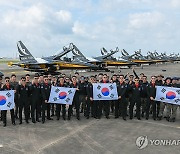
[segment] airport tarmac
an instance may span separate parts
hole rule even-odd
[[[111,154],[147,154],[155,153],[162,154],[179,154],[180,149],[180,145],[159,145],[158,140],[180,140],[180,109],[178,109],[177,119],[176,122],[168,122],[164,119],[161,121],[155,121],[151,118],[148,120],[143,119],[139,121],[135,117],[132,121],[127,118],[127,121],[122,120],[122,118],[117,119],[111,114],[109,119],[103,118],[99,120],[91,118],[86,120],[81,113],[81,120],[79,121],[74,117],[72,117],[71,121],[63,121],[62,117],[58,122],[55,116],[53,121],[48,121],[44,124],[38,123],[34,124],[30,122],[30,124],[23,123],[22,125],[18,125],[19,121],[17,120],[17,125],[13,126],[10,121],[10,117],[8,115],[8,120],[7,127],[4,128],[2,122],[0,122],[0,154],[7,154],[11,153],[16,154],[26,153],[35,154],[37,153],[44,154]],[[136,70],[137,74],[144,73],[149,77],[152,75],[163,74],[165,77],[170,76],[180,76],[180,64],[166,64],[164,65],[158,65],[146,66],[142,69],[137,67]],[[13,73],[17,74],[18,78],[28,72],[18,68],[8,68],[5,64],[0,64],[0,69],[6,76],[10,76]],[[148,140],[148,146],[139,150],[136,144],[136,139],[141,136],[147,136]],[[92,74],[97,74],[100,72],[80,72],[80,75],[88,76]],[[132,69],[121,69],[122,74],[126,74],[127,72],[132,73]],[[156,140],[156,144],[151,145],[150,140]],[[61,72],[69,74],[71,71],[63,71]],[[120,70],[112,69],[116,72],[117,74]]]

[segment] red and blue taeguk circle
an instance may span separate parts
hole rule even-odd
[[[1,96],[0,94],[0,105],[2,105],[6,104],[6,97],[5,96]]]
[[[168,91],[170,92],[167,92],[166,97],[167,99],[171,99],[171,100],[175,98],[176,98],[176,94],[172,91]]]
[[[110,93],[108,88],[104,87],[104,89],[103,87],[101,91],[104,96],[108,96],[109,94]]]
[[[67,95],[67,93],[65,92],[60,92],[59,95],[59,99],[65,99]]]

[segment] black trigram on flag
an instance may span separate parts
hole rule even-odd
[[[113,85],[110,85],[109,87],[111,90],[114,89]]]
[[[175,101],[177,104],[180,100],[180,99],[176,99]]]
[[[97,98],[101,98],[102,97],[101,94],[96,95],[99,97]]]
[[[110,97],[113,98],[114,96],[114,94],[111,94]]]
[[[54,91],[57,93],[60,91],[58,88]]]
[[[68,103],[70,100],[70,98],[66,98],[68,99],[64,100]]]
[[[164,87],[161,91],[162,93],[166,92],[166,89]]]
[[[7,97],[11,97],[11,94],[8,92],[6,95]]]
[[[176,91],[178,94],[179,96],[180,94],[180,90],[176,90]]]
[[[162,97],[159,99],[163,100],[166,98]]]
[[[72,92],[73,91],[69,90],[68,93],[71,94]]]
[[[98,84],[97,89],[100,90],[101,88],[100,84],[99,86]]]
[[[12,103],[10,102],[8,102],[7,107],[9,107],[9,109]]]
[[[53,100],[56,101],[57,101],[57,97],[54,97]]]

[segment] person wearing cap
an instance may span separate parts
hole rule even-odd
[[[33,123],[40,122],[39,120],[39,116],[41,111],[41,102],[40,104],[41,98],[41,86],[38,81],[39,77],[38,75],[35,75],[33,80],[33,84],[30,86],[31,94],[31,115],[32,121]]]
[[[176,116],[178,105],[172,104],[167,104],[167,117],[169,117],[169,122],[175,122]],[[172,85],[171,83],[172,87],[178,88],[178,78],[177,77],[173,77],[172,80]]]
[[[10,83],[10,78],[9,77],[5,77],[5,83],[3,87],[2,88],[3,91],[12,90],[14,90],[14,88]],[[2,116],[4,127],[6,127],[7,121],[7,110],[2,110],[4,111],[0,111],[2,112]],[[12,109],[10,110],[11,116],[11,120],[13,125],[15,125],[15,120],[14,109]]]
[[[162,119],[165,108],[166,106],[167,108],[167,103],[161,102],[160,106],[159,119],[160,121]],[[167,77],[165,80],[165,82],[163,86],[171,87],[172,86],[171,83],[171,77]],[[168,122],[170,118],[170,117],[165,115],[164,117],[165,117]]]
[[[19,96],[19,117],[20,123],[18,124],[22,124],[22,112],[23,108],[24,110],[25,119],[26,123],[29,123],[29,102],[27,100],[29,99],[30,95],[30,89],[28,85],[26,83],[26,79],[25,77],[21,77],[21,79],[20,83],[17,88],[17,92]]]

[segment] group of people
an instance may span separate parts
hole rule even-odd
[[[151,113],[154,120],[160,120],[165,117],[167,121],[171,122],[175,122],[178,105],[169,104],[162,102],[155,101],[156,91],[156,86],[162,86],[175,87],[180,88],[180,78],[176,77],[172,78],[168,77],[164,79],[163,75],[151,76],[149,83],[146,75],[141,73],[139,77],[133,69],[133,74],[129,74],[125,75],[121,74],[114,74],[110,76],[106,74],[99,73],[98,75],[93,75],[88,77],[82,76],[77,72],[71,77],[65,74],[54,76],[50,74],[46,75],[36,73],[31,81],[29,73],[22,77],[18,83],[16,80],[16,75],[12,73],[11,77],[5,77],[2,83],[3,79],[4,78],[0,77],[0,90],[14,90],[15,94],[14,100],[15,104],[15,108],[10,110],[11,120],[13,125],[16,125],[16,121],[19,120],[19,124],[22,124],[24,117],[26,123],[30,123],[29,122],[31,118],[32,123],[40,122],[45,123],[46,120],[53,120],[53,116],[58,120],[60,120],[61,115],[63,120],[71,120],[73,113],[79,121],[83,114],[88,120],[91,117],[99,119],[104,115],[108,120],[110,117],[110,113],[114,113],[114,118],[122,117],[123,120],[127,120],[128,115],[130,120],[134,118],[132,117],[136,117],[139,121],[142,117],[148,120]],[[49,103],[48,101],[50,96],[51,86],[65,87],[72,88],[77,88],[73,99],[72,105],[58,104]],[[103,101],[93,100],[93,83],[116,83],[117,86],[118,100],[105,100]],[[4,128],[7,124],[7,111],[2,109],[0,116],[0,120],[3,121]],[[166,107],[167,110],[166,115],[164,112]]]

